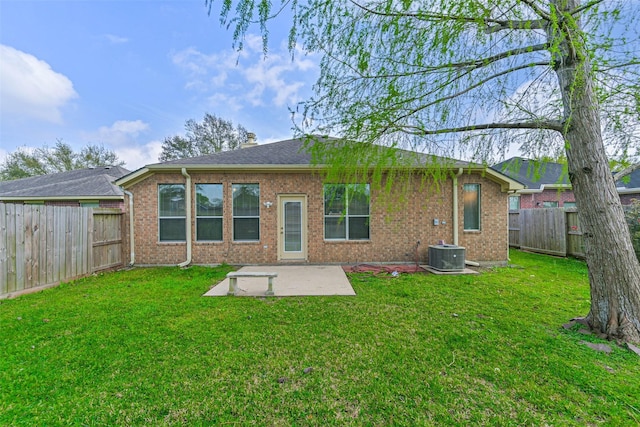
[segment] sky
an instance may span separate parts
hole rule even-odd
[[[209,17],[203,0],[152,1],[148,0],[38,0],[0,0],[0,161],[18,148],[52,147],[60,139],[77,151],[89,144],[100,144],[116,153],[128,169],[134,170],[148,164],[158,162],[162,140],[173,135],[184,135],[184,123],[191,118],[199,122],[208,112],[242,126],[257,135],[257,142],[262,144],[289,138],[293,135],[290,109],[312,94],[312,86],[318,75],[318,59],[298,52],[292,57],[286,46],[287,28],[285,22],[270,27],[269,53],[265,59],[259,34],[249,35],[241,52],[232,49],[232,33],[221,26],[215,9]]]

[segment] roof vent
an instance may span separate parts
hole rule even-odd
[[[255,133],[250,132],[248,133],[247,134],[247,142],[240,145],[242,146],[239,147],[243,148],[247,148],[259,145],[255,142],[256,135],[255,134]]]

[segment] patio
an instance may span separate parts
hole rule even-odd
[[[333,295],[350,296],[356,296],[355,292],[350,284],[342,267],[337,265],[315,265],[289,266],[250,266],[242,267],[238,272],[273,272],[279,275],[274,279],[273,292],[275,297],[294,296],[329,296]],[[236,296],[264,297],[267,289],[267,279],[263,277],[256,278],[248,277],[238,278],[238,283]],[[213,287],[202,296],[226,296],[229,289],[229,278],[225,279]]]

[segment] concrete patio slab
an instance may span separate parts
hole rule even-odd
[[[422,268],[431,273],[438,275],[452,275],[475,274],[479,274],[479,272],[468,268],[464,268],[463,270],[455,271],[441,271],[433,268],[427,265],[421,265]]]
[[[237,270],[243,272],[274,272],[278,274],[274,281],[273,289],[275,297],[294,296],[329,296],[333,295],[352,296],[356,295],[341,266],[314,265],[294,266],[247,266]],[[245,277],[247,278],[238,278],[238,288],[236,296],[243,296],[264,297],[267,289],[267,277],[257,278]],[[229,279],[225,278],[222,282],[216,285],[202,296],[226,296],[229,288]]]

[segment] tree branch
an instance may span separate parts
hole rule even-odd
[[[401,18],[403,17],[421,19],[419,20],[448,21],[453,21],[471,23],[477,24],[479,21],[476,17],[460,16],[433,13],[419,12],[381,12],[365,6],[354,0],[348,0],[356,7],[370,14],[383,17],[388,17]],[[489,18],[484,18],[480,21],[489,24],[499,24],[506,21]]]
[[[413,126],[406,127],[407,131],[412,133],[415,135],[420,135],[424,136],[429,135],[436,135],[450,133],[457,133],[480,130],[495,129],[545,129],[554,130],[559,132],[563,132],[563,126],[561,122],[544,120],[544,121],[521,122],[511,123],[494,123],[480,124],[458,127],[433,130],[426,130]]]
[[[523,3],[530,7],[535,13],[543,19],[547,21],[551,21],[551,15],[546,11],[542,9],[536,4],[534,0],[521,0],[522,2]]]
[[[487,77],[459,91],[443,97],[434,100],[411,110],[397,118],[394,122],[407,118],[425,109],[446,101],[457,98],[477,88],[482,86],[492,80],[511,73],[534,66],[548,66],[549,62],[539,62],[537,63],[527,64],[507,69]],[[392,126],[386,126],[385,131],[391,127]]]
[[[635,170],[640,169],[640,163],[636,163],[629,166],[614,174],[613,178],[615,182],[616,182],[635,171]]]
[[[494,25],[488,26],[485,30],[485,34],[490,34],[498,32],[504,30],[525,30],[544,29],[547,22],[541,19],[536,20],[518,20],[502,21]]]
[[[640,65],[640,59],[634,59],[634,60],[626,62],[626,63],[613,64],[605,67],[600,67],[595,71],[598,72],[604,72],[616,69],[623,68],[636,65]]]
[[[585,10],[586,10],[598,4],[603,2],[605,0],[593,0],[581,6],[580,6],[573,10],[569,12],[570,14],[574,16],[577,14],[579,14]]]
[[[540,44],[534,45],[508,50],[489,57],[475,60],[462,62],[458,63],[446,64],[440,67],[433,67],[432,72],[440,68],[461,68],[468,67],[479,68],[502,59],[518,55],[534,52],[546,50],[551,46],[547,43]]]

